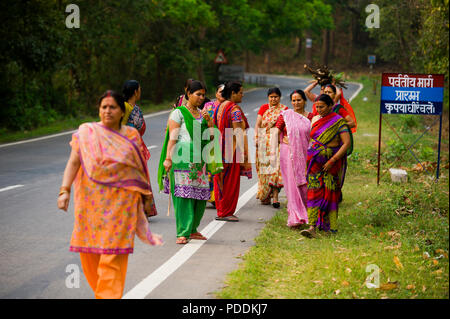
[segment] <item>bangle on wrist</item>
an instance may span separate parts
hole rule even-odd
[[[59,192],[59,196],[64,193],[69,193],[70,195],[71,189],[71,188],[66,186],[61,186]]]
[[[171,159],[171,158],[166,158],[165,160],[173,161]]]

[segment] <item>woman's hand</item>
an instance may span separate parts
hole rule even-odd
[[[57,200],[57,204],[58,208],[62,210],[67,211],[70,199],[70,193],[66,192],[59,196]]]
[[[147,196],[143,196],[144,208],[144,212],[147,214],[151,213],[152,209],[152,205],[151,205],[153,201],[151,195],[145,195]]]
[[[323,167],[323,171],[327,172],[331,169],[335,162],[335,160],[333,159],[331,159],[329,160],[325,163]]]
[[[167,158],[166,158],[163,164],[163,165],[165,168],[167,173],[169,173],[171,169],[172,165],[172,160]]]
[[[246,162],[244,163],[243,163],[242,167],[247,171],[252,170],[252,164],[247,162]]]
[[[209,113],[206,109],[202,109],[201,112],[202,115],[204,119],[208,122],[208,126],[211,127],[215,126],[214,125],[214,123],[212,119],[209,114]]]

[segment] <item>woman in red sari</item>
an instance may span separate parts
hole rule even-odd
[[[227,82],[223,90],[222,95],[225,100],[215,109],[214,116],[215,123],[221,133],[223,166],[223,171],[214,176],[214,187],[215,201],[217,212],[216,220],[236,222],[240,220],[234,215],[239,197],[240,181],[240,176],[252,177],[251,165],[248,156],[248,144],[246,131],[249,127],[247,119],[242,110],[238,104],[242,101],[243,93],[243,88],[241,82]]]
[[[346,167],[347,150],[350,145],[350,138],[348,126],[343,118],[337,114],[333,112],[334,101],[327,94],[321,94],[316,101],[316,107],[319,114],[312,119],[312,124],[310,136],[311,142],[307,152],[307,208],[309,229],[301,231],[301,234],[307,237],[315,237],[316,229],[335,232],[337,231],[337,222],[339,201],[341,197],[341,189]]]

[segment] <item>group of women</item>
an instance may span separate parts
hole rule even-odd
[[[313,83],[304,90],[294,90],[290,95],[293,110],[280,103],[281,93],[278,88],[270,88],[267,93],[269,103],[261,106],[259,110],[255,127],[256,157],[256,167],[259,179],[257,197],[263,206],[272,204],[276,209],[280,207],[278,196],[280,189],[284,187],[287,198],[288,226],[297,228],[306,225],[310,226],[300,231],[302,235],[311,238],[316,236],[316,229],[333,232],[337,232],[337,222],[338,206],[342,198],[341,190],[344,182],[347,155],[351,153],[352,147],[352,136],[351,129],[356,126],[356,121],[338,101],[342,94],[333,84],[323,85],[320,96],[313,95],[310,91],[318,83]],[[307,95],[314,103],[312,113],[305,110]]]
[[[57,202],[59,208],[67,211],[73,183],[75,219],[70,248],[74,252],[79,252],[83,271],[97,298],[120,298],[123,294],[129,253],[133,252],[135,234],[145,243],[152,245],[162,245],[161,236],[152,233],[148,227],[148,217],[157,215],[147,164],[150,154],[142,138],[146,128],[142,112],[137,103],[141,95],[141,87],[137,81],[131,80],[124,83],[123,94],[108,90],[100,98],[98,104],[100,122],[83,123],[72,137],[70,158],[67,163]],[[184,245],[191,239],[204,240],[208,239],[197,231],[208,201],[214,203],[217,210],[216,220],[234,222],[240,221],[235,215],[239,194],[241,175],[252,179],[252,168],[249,157],[247,132],[249,128],[248,121],[240,106],[244,94],[242,83],[231,81],[217,87],[215,100],[206,103],[206,86],[200,81],[189,79],[186,83],[183,95],[178,98],[169,116],[158,169],[158,189],[170,195],[175,211],[177,244]],[[280,104],[281,92],[277,87],[268,90],[269,103],[261,106],[255,127],[256,137],[256,165],[258,176],[258,197],[262,204],[280,207],[278,196],[281,188],[285,188],[288,201],[288,226],[295,227],[307,223],[311,227],[302,231],[305,236],[314,237],[316,228],[334,231],[345,172],[347,150],[350,146],[349,121],[334,112],[336,102],[329,95],[322,94],[316,98],[313,114],[305,111],[306,95],[302,90],[293,91],[290,96],[293,109]]]

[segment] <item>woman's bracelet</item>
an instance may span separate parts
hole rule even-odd
[[[65,193],[66,193],[70,194],[70,187],[69,187],[64,186],[60,187],[60,189],[58,197]]]
[[[167,158],[164,160],[168,160],[172,162],[172,159],[171,158]]]

